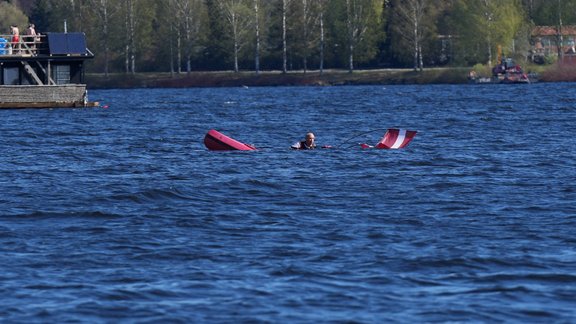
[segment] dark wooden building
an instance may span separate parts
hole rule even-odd
[[[86,46],[86,39],[84,33],[47,33],[42,35],[32,36],[20,36],[18,42],[9,35],[0,36],[0,108],[28,108],[93,106],[96,104],[88,102],[86,87],[84,83],[84,67],[86,60],[91,59],[95,56]]]

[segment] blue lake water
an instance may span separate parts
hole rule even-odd
[[[109,108],[33,110],[0,110],[0,316],[4,322],[347,322],[370,323],[395,322],[576,322],[576,139],[576,88],[570,83],[526,85],[465,85],[95,90],[88,95]],[[210,152],[203,147],[203,135],[212,128],[263,149],[255,152]],[[375,144],[390,126],[419,131],[408,147],[401,150],[360,150],[357,142]],[[312,130],[319,145],[332,145],[337,148],[311,151],[292,151],[287,148]]]

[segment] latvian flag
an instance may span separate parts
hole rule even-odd
[[[380,141],[375,147],[378,149],[398,149],[407,146],[414,137],[418,131],[414,131],[402,129],[388,129],[384,136]]]

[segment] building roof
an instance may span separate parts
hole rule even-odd
[[[534,36],[538,37],[547,36],[556,36],[559,34],[557,30],[557,26],[536,26],[532,31],[531,35]],[[576,26],[574,25],[565,25],[567,26],[562,26],[562,35],[565,36],[576,36]]]

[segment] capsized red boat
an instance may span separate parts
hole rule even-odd
[[[254,146],[240,142],[213,129],[205,135],[204,142],[205,146],[210,150],[217,150],[221,151],[226,150],[235,150],[246,151],[257,150]]]

